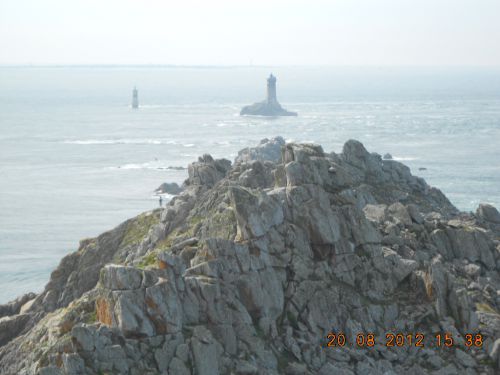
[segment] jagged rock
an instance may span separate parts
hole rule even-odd
[[[64,353],[62,357],[63,364],[65,372],[65,373],[73,375],[77,375],[84,374],[85,372],[85,366],[84,362],[82,358],[76,354],[68,354]]]
[[[20,334],[29,320],[30,316],[26,314],[17,314],[19,315],[14,315],[6,317],[0,318],[0,347],[8,342],[13,338]]]
[[[185,185],[204,185],[208,187],[214,186],[216,182],[222,179],[226,175],[231,165],[231,161],[224,159],[220,159],[214,160],[209,154],[205,154],[196,162],[189,164],[188,171],[189,178],[185,183]]]
[[[235,210],[235,214],[237,222],[237,237],[243,239],[248,239],[252,237],[261,237],[273,226],[279,225],[283,222],[284,218],[283,210],[279,201],[279,197],[272,193],[268,194],[262,193],[255,195],[250,191],[244,188],[232,187],[229,192],[230,198],[233,206]]]
[[[441,192],[413,175],[405,165],[369,152],[357,141],[347,141],[341,154],[327,153],[317,144],[286,144],[278,139],[241,152],[235,164],[205,155],[192,165],[182,192],[167,203],[166,207],[139,216],[94,239],[83,240],[78,251],[64,258],[41,295],[25,297],[3,308],[7,316],[0,318],[0,373],[8,375],[65,374],[245,374],[456,374],[492,374],[499,369],[500,302],[499,291],[500,231],[491,209],[482,207],[476,214],[459,213]],[[452,334],[456,345],[446,349],[405,347],[388,349],[383,343],[386,332],[421,332],[429,339],[439,332]],[[350,344],[345,347],[327,347],[327,335],[332,329],[345,334]],[[372,348],[355,348],[357,333],[375,333],[378,343]],[[465,350],[464,333],[478,333],[484,333],[484,346]]]
[[[460,364],[465,367],[476,367],[477,365],[473,357],[462,350],[456,347],[455,352],[455,356]]]
[[[494,341],[495,342],[491,345],[491,349],[489,353],[489,356],[497,366],[499,369],[500,367],[500,338],[499,338]]]
[[[38,371],[37,375],[64,375],[63,371],[58,367],[56,366],[50,366],[42,368]]]
[[[491,205],[487,204],[480,204],[476,212],[476,215],[480,218],[488,222],[494,223],[496,224],[500,224],[500,214],[496,208]]]
[[[218,354],[219,349],[215,340],[210,331],[203,327],[195,327],[193,334],[193,338],[191,344],[193,353],[194,367],[197,374],[204,375],[217,375],[220,373],[219,366]]]
[[[7,316],[15,315],[20,313],[23,306],[24,305],[35,298],[36,294],[32,293],[28,293],[6,304],[2,305],[0,305],[0,318]]]
[[[111,290],[131,290],[140,288],[141,284],[142,284],[143,274],[141,271],[133,267],[129,267],[117,265],[106,265],[101,272],[101,281],[104,287]]]
[[[238,152],[238,155],[235,160],[235,163],[241,162],[260,161],[270,161],[276,163],[281,160],[281,148],[285,145],[285,141],[283,137],[279,136],[270,139],[266,138],[261,140],[258,146],[254,147],[249,147],[242,150]]]
[[[373,221],[378,224],[382,224],[386,221],[387,217],[387,205],[382,204],[378,205],[368,204],[364,206],[363,210],[365,214],[366,217],[371,221]]]

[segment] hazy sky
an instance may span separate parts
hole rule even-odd
[[[500,0],[229,0],[26,0],[0,0],[0,64],[150,64],[233,65],[300,65],[500,65]]]

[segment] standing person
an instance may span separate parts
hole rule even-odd
[[[163,201],[161,194],[159,197],[159,203],[160,207],[162,207],[162,203]]]

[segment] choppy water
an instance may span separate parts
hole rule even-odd
[[[265,80],[270,68],[127,68],[81,67],[38,68],[2,67],[0,71],[0,304],[26,291],[40,291],[63,255],[77,248],[79,239],[96,235],[141,212],[158,206],[152,191],[164,181],[182,182],[187,172],[168,167],[184,167],[202,153],[233,159],[239,149],[257,143],[261,138],[281,135],[290,140],[319,142],[328,150],[340,151],[343,143],[351,137],[362,141],[369,150],[383,154],[388,152],[411,167],[413,173],[426,178],[429,183],[443,190],[456,206],[464,210],[474,210],[479,202],[491,202],[500,208],[500,70],[489,69],[341,68],[272,68],[278,79],[278,97],[285,108],[299,112],[298,118],[263,119],[238,116],[240,107],[263,98]],[[131,88],[138,85],[141,108],[134,111],[129,107]]]

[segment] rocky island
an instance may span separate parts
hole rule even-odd
[[[0,373],[4,375],[119,374],[200,374],[345,374],[498,374],[500,367],[500,214],[493,206],[481,205],[475,213],[459,212],[439,190],[430,186],[401,163],[367,151],[361,143],[353,140],[346,142],[341,153],[325,152],[320,145],[287,143],[278,137],[242,151],[235,162],[205,155],[190,165],[182,192],[164,208],[144,213],[95,238],[82,240],[77,251],[63,258],[43,292],[24,296],[0,307]],[[404,336],[389,346],[390,334]],[[419,334],[424,338],[418,344],[412,340]]]
[[[281,106],[277,99],[276,90],[276,77],[271,73],[267,80],[267,95],[266,100],[247,106],[243,107],[241,111],[240,110],[240,115],[270,116],[297,116],[297,113],[288,111],[281,107]]]

